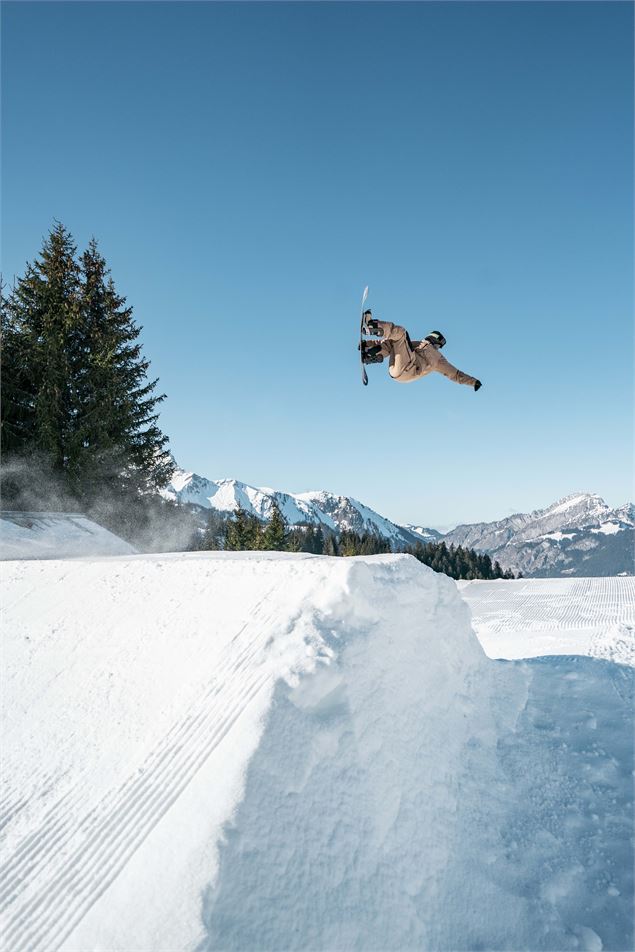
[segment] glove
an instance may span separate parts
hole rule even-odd
[[[480,380],[477,379],[474,384],[474,390],[477,391],[481,388],[482,384]]]

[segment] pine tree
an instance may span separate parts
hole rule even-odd
[[[314,554],[323,554],[324,548],[324,536],[322,530],[319,526],[314,526],[308,523],[295,524],[288,532],[288,538],[286,546],[289,551],[299,551]]]
[[[261,549],[263,536],[262,527],[257,517],[246,512],[242,507],[238,506],[233,516],[227,523],[225,531],[224,548],[230,550],[240,551]]]
[[[354,534],[350,530],[345,530],[340,533],[340,536],[338,542],[338,555],[345,557],[350,557],[355,556],[358,552],[357,541]]]
[[[72,370],[74,349],[81,316],[79,294],[80,278],[75,246],[70,235],[63,225],[57,223],[44,242],[40,258],[27,266],[25,276],[19,279],[4,308],[3,319],[8,361],[3,368],[3,390],[6,386],[3,403],[3,434],[6,448],[15,453],[30,453],[40,450],[47,458],[53,471],[59,474],[64,472],[69,462],[75,406],[74,380]]]
[[[141,526],[149,518],[149,496],[168,482],[174,464],[167,450],[167,439],[158,429],[156,408],[164,396],[154,396],[156,381],[147,380],[148,362],[143,359],[137,339],[141,330],[132,321],[132,313],[115,289],[104,260],[93,240],[79,263],[71,234],[57,222],[44,242],[40,257],[28,267],[9,296],[2,297],[3,371],[2,442],[5,462],[22,463],[22,478],[31,482],[30,496],[50,506],[51,485],[66,494],[64,505],[81,505],[87,512],[108,494],[110,504],[103,509],[111,515],[110,523]],[[48,485],[35,492],[45,477]]]
[[[167,448],[168,439],[159,431],[157,408],[166,395],[155,395],[157,380],[148,380],[149,362],[143,358],[138,340],[141,329],[133,320],[132,309],[117,292],[103,256],[99,252],[96,241],[92,239],[82,257],[82,278],[81,291],[82,319],[76,368],[78,414],[75,438],[78,450],[74,456],[75,468],[72,474],[76,488],[84,493],[96,492],[99,482],[121,492],[147,493],[162,488],[169,480],[174,464]]]
[[[279,507],[275,501],[272,505],[270,518],[262,537],[262,548],[266,550],[279,551],[283,551],[286,549],[288,537],[288,527]]]
[[[304,542],[303,535],[300,531],[293,530],[288,533],[286,545],[286,550],[292,552],[299,552],[308,551],[303,546]]]
[[[232,519],[228,521],[225,532],[224,548],[230,550],[245,550],[248,546],[247,515],[240,505],[235,511]]]
[[[340,554],[339,552],[338,541],[332,532],[324,532],[323,550],[323,554],[329,556],[336,556]]]
[[[32,382],[25,374],[25,362],[20,346],[20,336],[4,284],[0,284],[0,319],[2,350],[2,394],[1,445],[2,455],[5,459],[7,454],[18,453],[33,439],[35,394]]]
[[[225,537],[226,521],[216,510],[210,509],[207,514],[205,527],[203,531],[198,530],[193,539],[191,547],[197,550],[218,550],[222,548],[223,542]]]
[[[324,550],[324,533],[321,526],[315,526],[311,532],[308,547],[308,551],[313,554],[322,554]]]

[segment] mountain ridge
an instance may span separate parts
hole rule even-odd
[[[343,531],[352,531],[360,534],[371,532],[388,539],[395,548],[413,545],[418,541],[437,541],[442,535],[432,529],[423,529],[416,533],[390,520],[356,499],[323,490],[315,490],[296,494],[264,487],[254,487],[235,479],[210,480],[195,473],[177,469],[172,481],[161,495],[176,502],[195,505],[230,515],[238,506],[265,522],[270,516],[275,502],[290,525],[307,524],[317,526],[337,534]]]
[[[560,499],[548,507],[525,514],[517,513],[503,519],[488,523],[462,524],[443,536],[445,543],[463,546],[485,552],[513,571],[534,577],[542,577],[556,574],[565,576],[634,574],[633,546],[635,539],[635,506],[629,502],[613,510],[597,493],[577,492]]]
[[[577,491],[557,500],[550,506],[527,513],[516,513],[495,521],[461,524],[446,533],[414,524],[400,525],[383,516],[357,499],[323,490],[291,493],[266,487],[254,487],[235,479],[210,480],[195,473],[177,468],[170,484],[163,492],[164,498],[230,514],[239,506],[264,521],[268,520],[275,502],[290,525],[306,524],[318,526],[336,534],[346,531],[375,533],[389,540],[395,550],[421,543],[439,542],[471,549],[488,554],[505,568],[531,577],[635,574],[632,551],[635,540],[635,504],[626,502],[613,510],[598,493]]]

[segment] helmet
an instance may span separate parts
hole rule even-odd
[[[442,348],[446,343],[446,339],[443,334],[439,331],[433,331],[424,339],[440,348]]]

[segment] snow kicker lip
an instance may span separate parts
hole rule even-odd
[[[155,569],[186,570],[189,579],[208,578],[210,570],[220,577],[218,596],[228,580],[251,574],[260,578],[259,597],[243,597],[244,608],[237,613],[237,631],[225,635],[225,645],[211,675],[140,763],[96,800],[89,773],[62,781],[62,772],[53,770],[47,778],[30,777],[31,796],[6,793],[4,823],[17,837],[17,845],[1,869],[4,885],[0,898],[6,943],[15,951],[57,948],[101,897],[236,724],[251,709],[263,711],[278,677],[297,677],[304,667],[314,664],[307,646],[317,655],[321,633],[353,622],[351,609],[363,586],[364,567],[352,561],[300,558],[232,558],[142,558],[76,563],[48,563],[42,571],[50,576],[50,586],[41,598],[53,617],[66,593],[69,614],[77,615],[71,629],[82,628],[87,614],[109,626],[107,616],[78,596],[90,576],[105,580],[106,598],[112,600],[114,584],[120,591],[111,604],[116,604],[133,579],[139,582]],[[24,809],[40,816],[22,835],[11,829]],[[36,570],[35,563],[21,563],[21,583]],[[288,593],[289,577],[306,576],[296,592]],[[159,610],[164,628],[174,623],[176,613]],[[26,601],[14,600],[14,611],[28,610]],[[320,649],[324,660],[328,660],[329,651],[325,641]],[[152,591],[165,575],[164,570],[150,585]],[[99,630],[92,635],[95,642],[103,636]],[[201,609],[209,603],[203,594]],[[369,617],[362,605],[359,614]]]
[[[545,949],[563,946],[567,935],[621,949],[632,935],[628,800],[632,766],[632,672],[606,661],[564,658],[501,665],[487,659],[470,628],[469,612],[454,583],[404,555],[349,559],[212,553],[6,565],[8,604],[8,789],[4,801],[6,849],[3,908],[6,941],[12,951],[152,948],[156,952],[200,944],[200,948],[450,948],[462,945]],[[473,901],[459,906],[453,898],[466,887]],[[507,911],[492,922],[491,905]]]

